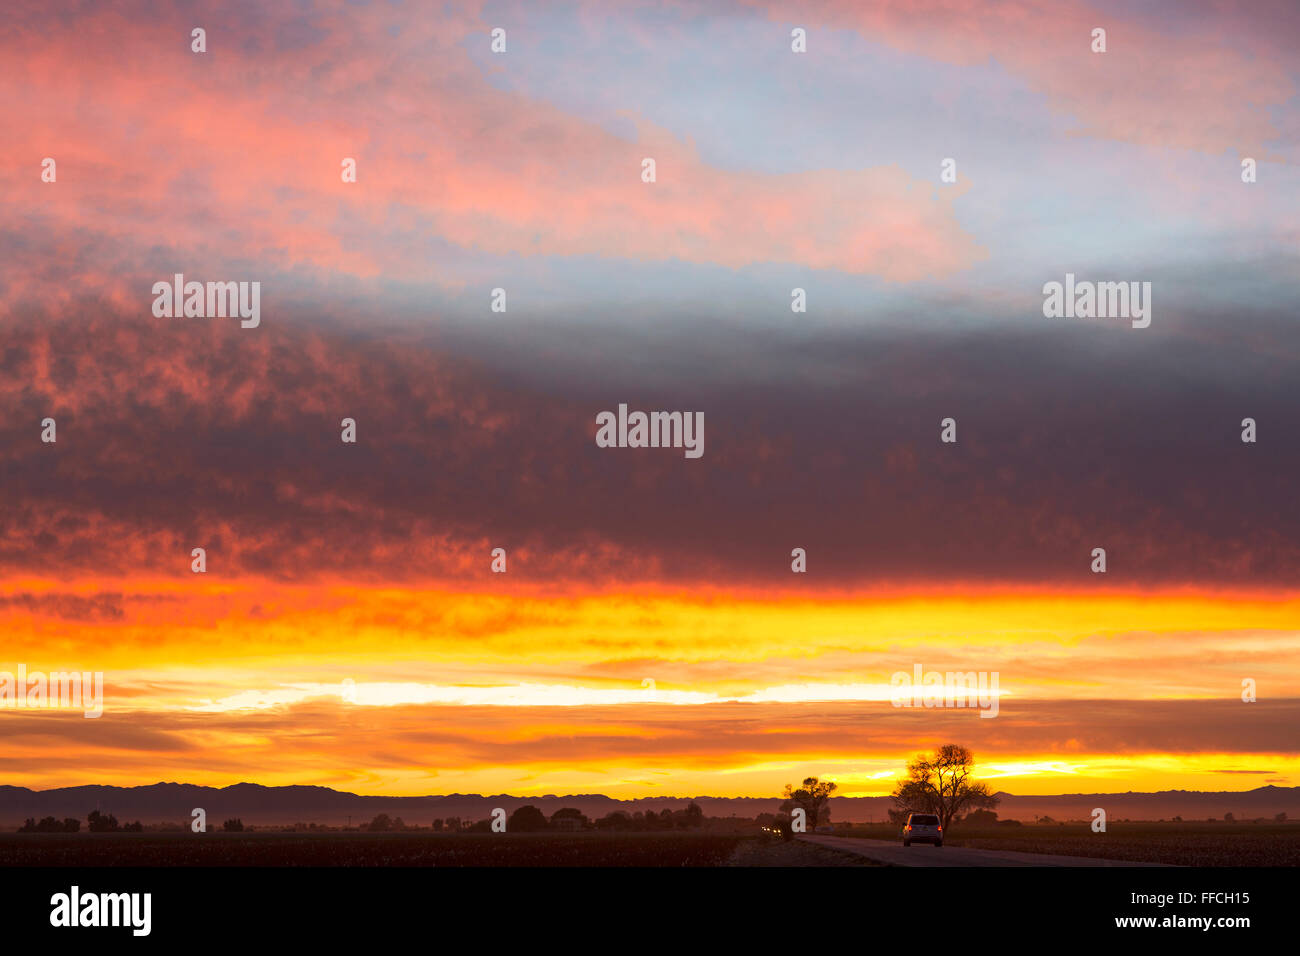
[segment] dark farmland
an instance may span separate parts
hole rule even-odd
[[[294,832],[272,831],[198,834],[184,832],[0,834],[0,867],[300,866],[379,867],[664,867],[864,865],[830,849],[739,833],[676,832],[658,833],[440,833]],[[1107,858],[1195,867],[1300,867],[1300,823],[1110,823],[1105,834],[1093,834],[1086,823],[952,828],[944,842],[950,846]],[[898,828],[888,825],[836,827],[836,835],[898,840]],[[924,846],[915,848],[921,853],[944,851]]]
[[[550,867],[707,867],[725,865],[746,836],[691,833],[462,834],[337,832],[323,833],[254,832],[250,833],[145,833],[0,834],[0,867],[21,866],[211,866]]]

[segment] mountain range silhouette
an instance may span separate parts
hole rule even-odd
[[[620,810],[628,812],[683,808],[694,799],[708,816],[753,818],[763,812],[775,812],[782,802],[779,797],[662,796],[623,800],[600,794],[579,794],[534,796],[462,794],[419,796],[383,796],[356,794],[320,786],[266,786],[245,782],[219,788],[169,782],[133,787],[89,785],[39,791],[0,784],[0,828],[18,827],[28,817],[84,818],[92,809],[147,823],[189,823],[192,809],[203,807],[210,822],[237,816],[249,825],[287,825],[299,822],[330,825],[361,824],[381,812],[427,828],[434,818],[459,817],[470,822],[488,817],[494,807],[503,807],[508,812],[530,803],[549,815],[562,807],[575,807],[593,819]],[[1110,819],[1157,820],[1180,816],[1190,821],[1233,814],[1238,820],[1273,816],[1284,811],[1290,818],[1300,818],[1300,788],[1267,786],[1245,791],[1202,792],[1178,790],[1144,793],[1017,795],[999,792],[998,818],[1029,821],[1046,814],[1058,820],[1089,820],[1094,807],[1104,807]],[[893,804],[889,797],[835,797],[830,801],[833,822],[882,821]]]

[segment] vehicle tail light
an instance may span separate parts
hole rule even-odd
[[[942,829],[942,826],[938,826],[937,828],[941,833]]]
[[[913,828],[909,825],[905,826],[905,831],[909,831]]]

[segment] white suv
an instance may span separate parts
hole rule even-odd
[[[935,847],[942,847],[943,843],[942,827],[938,818],[935,814],[910,813],[903,830],[902,840],[905,847],[909,847],[912,842],[932,843]]]

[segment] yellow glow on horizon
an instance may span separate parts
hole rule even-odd
[[[737,795],[766,793],[809,775],[841,780],[858,793],[885,794],[912,753],[946,739],[995,741],[975,750],[984,779],[1017,793],[1126,789],[1238,789],[1272,780],[1300,783],[1295,757],[1264,752],[1206,755],[1197,736],[1169,734],[1182,752],[1164,755],[1090,750],[1075,738],[1107,739],[1075,730],[1063,717],[1055,751],[1044,753],[1041,702],[1114,701],[1117,715],[1162,701],[1238,701],[1243,674],[1258,680],[1261,706],[1300,695],[1300,597],[1295,594],[948,589],[878,589],[857,594],[759,596],[742,592],[459,593],[413,588],[301,585],[255,580],[189,582],[87,578],[73,583],[14,578],[0,583],[5,593],[121,593],[123,614],[100,620],[68,620],[15,601],[0,611],[0,669],[104,671],[105,713],[91,741],[127,740],[117,748],[86,744],[70,724],[66,741],[20,712],[4,711],[12,784],[44,786],[182,779],[197,783],[310,783],[380,793],[483,792],[637,792]],[[919,667],[926,673],[996,673],[999,717],[952,724],[953,710],[895,709],[892,676]]]

